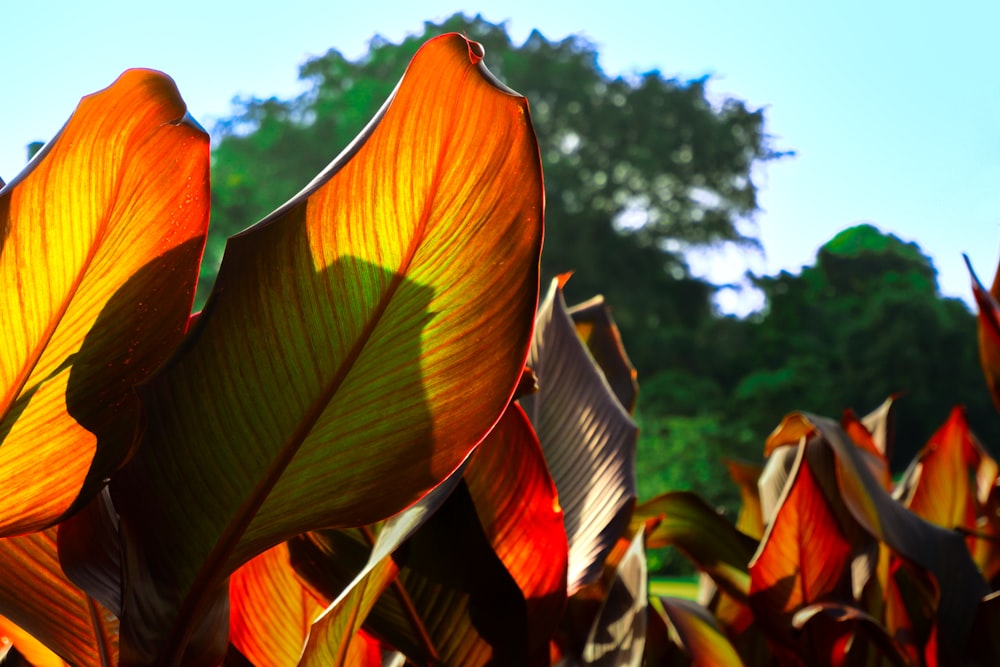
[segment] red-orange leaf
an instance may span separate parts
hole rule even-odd
[[[70,664],[100,667],[110,667],[116,664],[118,649],[117,643],[118,624],[113,615],[68,580],[61,571],[56,549],[56,528],[51,528],[44,531],[0,540],[0,614],[17,624]]]
[[[946,423],[933,434],[930,440],[911,465],[900,484],[903,492],[902,502],[919,516],[939,526],[973,532],[977,531],[978,508],[975,475],[982,459],[987,456],[971,434],[962,408],[954,408]],[[976,539],[969,537],[970,550],[975,550]]]
[[[252,664],[279,667],[297,665],[312,623],[320,616],[329,600],[320,600],[296,575],[290,564],[287,544],[283,543],[255,557],[238,569],[230,579],[230,640]]]
[[[0,191],[0,439],[0,536],[42,529],[88,500],[125,457],[135,442],[138,406],[132,389],[166,359],[183,335],[191,306],[208,216],[208,136],[185,116],[185,107],[171,79],[154,71],[130,70],[107,89],[84,98],[65,127],[18,177]]]
[[[485,535],[523,593],[527,605],[529,640],[529,650],[533,656],[541,654],[547,664],[549,642],[563,611],[566,600],[568,546],[555,486],[548,472],[539,443],[522,409],[517,404],[511,404],[498,424],[472,456],[464,476]]]
[[[750,564],[750,603],[759,622],[767,626],[773,639],[789,645],[795,645],[789,632],[791,616],[802,607],[835,594],[850,595],[849,570],[851,547],[804,457],[806,446],[802,444],[773,521],[768,527],[759,550]]]
[[[933,604],[936,643],[930,651],[945,664],[953,663],[966,645],[973,620],[975,605],[988,589],[970,556],[963,537],[954,531],[942,529],[920,518],[893,499],[877,480],[862,457],[862,452],[835,422],[815,415],[797,414],[790,418],[799,425],[794,427],[818,435],[810,443],[807,455],[810,461],[816,460],[823,470],[834,469],[836,485],[826,493],[828,502],[848,513],[867,534],[884,543],[898,555],[932,575],[940,596]]]
[[[979,308],[978,329],[980,359],[985,378],[995,406],[1000,410],[1000,303],[1000,269],[999,267],[991,289],[987,291],[977,277],[967,256],[964,257],[972,279],[973,294]]]
[[[138,454],[111,484],[121,516],[128,578],[124,602],[122,653],[129,664],[216,664],[225,650],[225,578],[244,561],[294,535],[317,528],[362,525],[378,522],[412,504],[457,468],[500,417],[515,390],[525,362],[536,304],[542,209],[540,162],[525,100],[499,85],[481,64],[482,47],[454,34],[432,39],[416,55],[389,103],[359,138],[311,185],[264,221],[229,241],[213,294],[179,354],[141,392],[148,428]]]
[[[874,475],[882,484],[884,489],[891,490],[892,486],[892,479],[888,459],[885,455],[883,449],[876,441],[875,437],[862,420],[858,419],[853,411],[847,410],[843,414],[841,420],[841,426],[861,452],[863,457]]]

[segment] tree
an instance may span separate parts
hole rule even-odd
[[[848,407],[862,413],[874,408],[892,393],[899,393],[895,463],[899,466],[919,450],[955,404],[966,404],[973,429],[989,444],[1000,437],[984,385],[977,357],[974,317],[960,300],[941,297],[932,261],[916,246],[868,225],[858,225],[841,232],[820,249],[815,265],[804,268],[798,276],[786,272],[754,280],[767,296],[767,309],[752,327],[750,359],[753,365],[732,390],[732,408],[764,434],[788,411],[802,409],[833,415]]]
[[[485,45],[488,65],[497,77],[528,98],[545,171],[547,201],[543,280],[570,269],[577,272],[566,288],[570,302],[605,293],[639,369],[650,374],[671,364],[670,344],[711,317],[713,287],[690,276],[682,251],[731,241],[752,247],[758,244],[741,223],[749,221],[757,209],[756,189],[751,176],[754,164],[776,157],[765,130],[763,113],[731,98],[715,105],[706,98],[706,80],[678,81],[653,71],[636,76],[609,76],[599,68],[597,47],[578,35],[552,42],[535,30],[522,45],[513,44],[504,26],[457,14],[440,24],[426,23],[423,32],[396,45],[376,36],[365,56],[353,62],[334,49],[304,64],[299,75],[311,85],[307,92],[293,100],[249,99],[239,101],[237,114],[218,125],[214,163],[213,228],[203,288],[207,287],[225,238],[280,204],[355,135],[389,94],[415,50],[427,37],[455,30]]]

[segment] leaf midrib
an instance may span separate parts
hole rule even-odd
[[[444,132],[434,174],[429,187],[425,205],[405,255],[364,329],[334,376],[300,421],[299,425],[281,447],[263,476],[234,515],[201,567],[180,607],[179,624],[175,626],[169,646],[172,653],[164,664],[177,664],[182,657],[193,627],[190,621],[199,617],[208,598],[205,594],[216,580],[250,524],[316,424],[339,390],[344,380],[349,375],[411,267],[415,255],[425,236],[427,222],[431,216],[443,176],[445,159],[450,149],[453,132]],[[338,172],[332,172],[330,178],[334,178]],[[466,69],[465,76],[471,71]]]

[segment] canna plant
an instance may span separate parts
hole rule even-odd
[[[106,90],[86,98],[56,139],[0,193],[0,308],[4,315],[0,359],[0,524],[4,614],[71,664],[219,665],[229,651],[230,575],[295,536],[314,529],[345,529],[379,523],[424,498],[463,463],[502,417],[522,374],[537,305],[543,205],[540,164],[526,102],[487,73],[480,45],[450,34],[421,48],[392,97],[358,139],[295,198],[231,241],[206,310],[188,319],[208,218],[208,137],[187,115],[172,81],[155,71],[129,71]],[[252,573],[238,579],[243,591],[265,583]]]
[[[229,241],[214,291],[202,313],[189,314],[210,211],[208,137],[188,115],[173,83],[161,73],[135,70],[83,101],[59,135],[0,194],[0,596],[0,627],[30,664],[123,666],[514,665],[912,665],[993,664],[1000,659],[996,586],[1000,578],[998,467],[956,410],[898,482],[889,475],[892,400],[865,418],[790,414],[766,441],[766,465],[729,464],[745,504],[734,523],[691,493],[673,491],[636,505],[636,376],[608,308],[599,297],[569,309],[558,277],[538,306],[543,197],[541,167],[526,101],[489,75],[481,46],[453,33],[424,44],[386,105],[351,145],[287,204]],[[680,547],[704,573],[700,602],[649,595],[645,548]],[[1000,377],[1000,306],[976,281],[986,377]]]

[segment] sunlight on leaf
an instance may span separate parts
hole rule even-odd
[[[471,457],[464,477],[484,533],[521,590],[527,605],[529,648],[533,660],[547,665],[549,643],[566,603],[568,548],[561,508],[538,441],[522,409],[512,402],[499,423]]]
[[[208,221],[208,136],[185,116],[185,107],[172,80],[157,72],[131,69],[105,90],[84,98],[63,130],[22,173],[0,192],[0,371],[0,536],[42,529],[88,500],[135,445],[138,413],[133,388],[166,359],[184,333]]]
[[[742,667],[743,663],[732,645],[719,626],[715,618],[702,606],[690,601],[678,598],[660,598],[651,599],[651,606],[658,615],[662,616],[686,654],[691,658],[691,664],[696,667]]]
[[[536,303],[542,216],[542,186],[538,151],[524,99],[501,87],[480,64],[482,48],[453,33],[430,41],[417,53],[389,103],[355,143],[305,190],[258,225],[230,240],[212,296],[180,353],[141,393],[148,425],[140,452],[112,483],[112,494],[121,514],[128,574],[123,615],[123,653],[135,664],[214,663],[225,650],[225,578],[242,563],[271,546],[309,529],[374,524],[413,503],[456,469],[499,418],[514,392],[525,362]]]
[[[56,528],[23,536],[0,539],[0,614],[17,624],[49,649],[71,664],[101,667],[111,667],[117,664],[117,641],[118,623],[114,616],[68,580],[60,568],[56,545]]]
[[[597,367],[580,338],[567,311],[561,287],[556,279],[540,309],[528,364],[538,376],[539,392],[519,399],[537,434],[559,494],[569,543],[569,595],[597,579],[606,556],[627,526],[636,494],[635,466],[637,427],[616,397],[601,370]]]
[[[759,622],[767,625],[771,637],[792,647],[797,643],[789,633],[791,616],[801,607],[831,595],[850,595],[849,566],[852,549],[817,483],[804,455],[806,447],[801,445],[783,495],[778,504],[776,515],[768,527],[758,550],[750,564],[750,604]]]
[[[287,544],[283,543],[253,558],[238,569],[230,579],[230,640],[242,654],[254,664],[280,667],[297,665],[311,625],[323,612],[328,599],[320,600],[298,578],[290,563]]]

